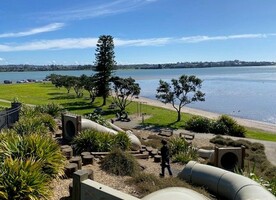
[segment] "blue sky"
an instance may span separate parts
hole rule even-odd
[[[52,64],[92,64],[95,60],[95,46],[100,35],[106,34],[114,36],[116,62],[119,64],[150,63],[166,63],[198,61],[219,61],[236,59],[250,61],[276,61],[276,0],[143,0],[57,0],[53,1],[39,0],[0,0],[0,64],[41,64],[45,65]]]

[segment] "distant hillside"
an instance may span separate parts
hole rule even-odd
[[[234,61],[230,61],[208,62],[180,62],[176,63],[156,64],[136,64],[122,65],[118,65],[117,64],[116,69],[153,69],[174,68],[199,68],[216,67],[243,66],[265,66],[276,65],[276,62],[271,62],[263,61],[259,62],[253,61],[243,61],[235,60]],[[0,65],[0,72],[7,72],[34,71],[54,71],[75,70],[92,70],[96,67],[93,65]]]

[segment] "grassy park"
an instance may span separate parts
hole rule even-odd
[[[76,114],[85,115],[93,112],[95,108],[101,107],[102,102],[102,98],[96,98],[92,105],[85,90],[83,97],[77,98],[73,90],[71,90],[69,94],[65,88],[56,88],[49,82],[45,83],[36,83],[18,84],[14,84],[8,85],[0,84],[0,95],[1,99],[11,101],[17,100],[25,104],[41,105],[51,103],[55,103],[60,105],[68,111]],[[144,120],[144,125],[148,125],[156,127],[165,127],[174,129],[178,129],[183,128],[185,122],[193,116],[190,114],[182,113],[181,121],[175,122],[177,114],[175,111],[143,104],[142,107],[142,113],[146,113],[150,117]],[[276,141],[276,134],[254,129],[246,126],[246,137],[248,138],[271,141]],[[107,105],[102,108],[104,112],[103,116],[107,119],[110,119],[115,117],[116,110],[107,109],[112,100],[111,96],[107,101]],[[126,110],[130,115],[134,115],[141,111],[140,106],[137,102],[133,102],[128,106]],[[0,107],[8,107],[9,103],[0,101]]]

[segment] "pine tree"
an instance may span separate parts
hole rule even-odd
[[[103,98],[103,105],[106,105],[106,100],[109,95],[110,87],[110,79],[111,77],[116,64],[114,52],[114,48],[113,37],[109,35],[101,35],[98,40],[95,56],[96,59],[95,64],[96,67],[95,70],[97,72],[95,75],[97,80],[96,81],[96,85],[98,89],[98,96],[104,97]]]

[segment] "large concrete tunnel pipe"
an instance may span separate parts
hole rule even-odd
[[[190,189],[185,188],[181,187],[167,187],[169,188],[162,189],[154,192],[142,198],[142,200],[166,200],[170,199],[177,200],[208,200],[208,198],[201,194]]]
[[[116,134],[119,132],[125,132],[128,136],[130,138],[131,144],[131,149],[134,150],[139,150],[141,147],[141,143],[139,139],[130,131],[125,131],[118,127],[113,124],[111,127],[113,128],[113,129],[108,128],[90,120],[86,119],[81,119],[81,130],[90,129],[96,130],[96,131],[108,133],[112,134]],[[114,128],[115,130],[113,130]]]
[[[210,163],[214,163],[214,150],[199,149],[197,150],[199,157],[206,159],[209,159]]]
[[[81,121],[81,130],[92,129],[97,131],[100,132],[115,134],[119,133],[118,132],[114,130],[101,125],[93,121],[86,119],[82,118]]]
[[[200,164],[194,161],[190,161],[178,176],[183,179],[194,184],[201,186],[207,187],[210,191],[215,193],[220,196],[230,200],[258,200],[262,199],[271,200],[276,200],[276,198],[272,194],[259,184],[252,180],[248,178],[225,170],[211,166]]]

